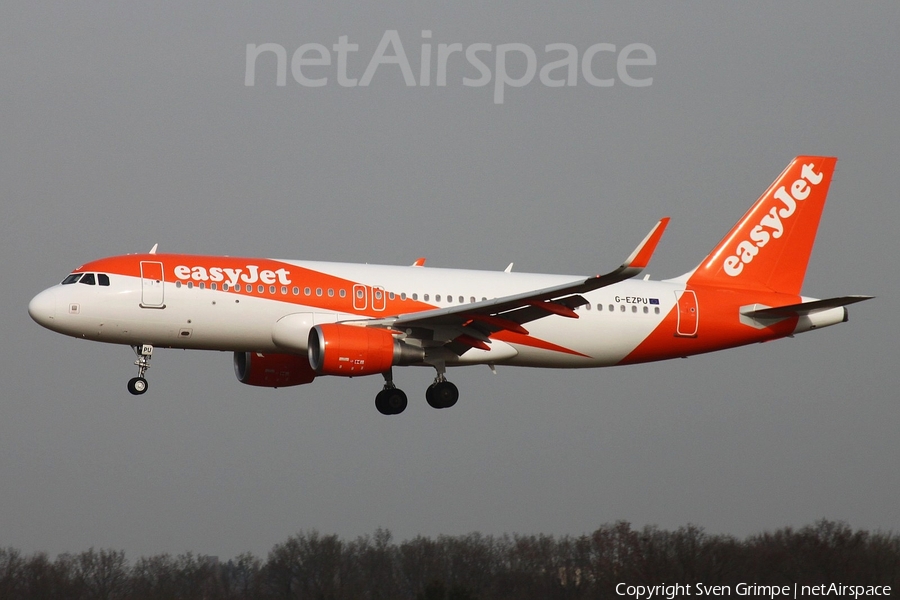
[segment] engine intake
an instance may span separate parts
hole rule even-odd
[[[338,324],[320,324],[310,330],[308,341],[309,364],[317,375],[360,376],[384,372],[396,365],[407,365],[421,362],[424,358],[424,349],[406,343],[395,338],[389,330]]]

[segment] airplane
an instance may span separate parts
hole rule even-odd
[[[409,403],[406,394],[393,383],[393,366],[433,367],[437,374],[425,394],[427,403],[438,410],[456,405],[460,391],[446,376],[447,367],[470,365],[581,368],[636,364],[694,355],[786,337],[847,321],[847,305],[872,298],[858,295],[819,299],[802,296],[800,292],[837,158],[798,155],[695,270],[668,280],[636,279],[649,262],[670,219],[662,218],[618,269],[598,276],[551,275],[502,271],[463,270],[426,267],[424,257],[409,266],[395,266],[157,253],[157,245],[148,253],[102,258],[78,267],[56,285],[37,294],[28,305],[29,314],[41,326],[72,337],[132,346],[139,374],[128,382],[128,390],[137,396],[148,391],[146,375],[155,347],[232,351],[236,377],[244,384],[274,388],[307,384],[322,376],[352,377],[381,374],[385,381],[374,402],[378,411],[388,416],[402,413]]]

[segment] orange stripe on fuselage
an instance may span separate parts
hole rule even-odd
[[[355,282],[287,262],[270,259],[171,254],[147,254],[118,256],[96,260],[79,267],[75,272],[101,272],[139,278],[141,274],[140,262],[160,262],[164,265],[165,281],[199,284],[204,283],[207,288],[215,282],[220,292],[224,283],[228,283],[230,288],[236,283],[242,287],[240,293],[231,289],[227,293],[269,299],[324,310],[364,316],[378,316],[416,312],[433,309],[435,306],[409,298],[402,300],[400,294],[380,289],[385,298],[377,301],[378,310],[373,310],[373,299],[376,289],[366,285],[366,308],[359,310],[355,308],[353,296]],[[299,288],[300,294],[293,295],[293,287]],[[282,286],[287,288],[287,294],[280,293]],[[340,298],[340,290],[345,290],[345,297]],[[304,293],[306,288],[311,288],[309,296]],[[328,295],[328,290],[333,290],[333,296]],[[270,291],[272,285],[275,289],[274,293]],[[258,291],[261,284],[264,291]],[[318,289],[323,293],[317,296]]]
[[[781,338],[790,335],[796,327],[798,318],[789,318],[760,329],[740,322],[740,307],[757,303],[769,306],[793,304],[801,301],[799,296],[732,289],[689,287],[697,293],[698,319],[698,331],[695,337],[680,337],[676,335],[678,316],[678,306],[674,307],[655,330],[618,364],[633,364],[682,357]]]
[[[492,338],[512,344],[523,345],[545,350],[589,358],[589,356],[574,350],[533,337],[529,335],[524,335],[510,331],[500,331],[491,335]]]

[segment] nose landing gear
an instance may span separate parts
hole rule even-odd
[[[146,392],[148,388],[148,383],[144,376],[147,370],[150,366],[150,359],[152,358],[153,346],[147,344],[139,346],[133,346],[133,349],[138,358],[134,363],[139,369],[138,376],[130,379],[127,386],[129,392],[133,395],[140,395]]]

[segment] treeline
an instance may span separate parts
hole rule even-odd
[[[800,529],[786,528],[740,540],[728,535],[711,535],[692,525],[669,532],[650,526],[635,530],[627,521],[606,525],[583,536],[517,535],[490,536],[476,533],[460,536],[419,537],[397,544],[386,529],[351,541],[313,531],[302,532],[273,547],[264,561],[248,552],[226,562],[194,554],[152,556],[129,563],[123,551],[90,549],[79,554],[64,554],[51,561],[43,552],[26,556],[13,549],[0,549],[0,597],[4,600],[68,599],[75,600],[263,600],[268,599],[369,600],[531,600],[615,598],[617,583],[648,586],[677,583],[794,585],[840,582],[857,585],[888,585],[900,591],[900,535],[857,531],[842,523],[824,520]]]

